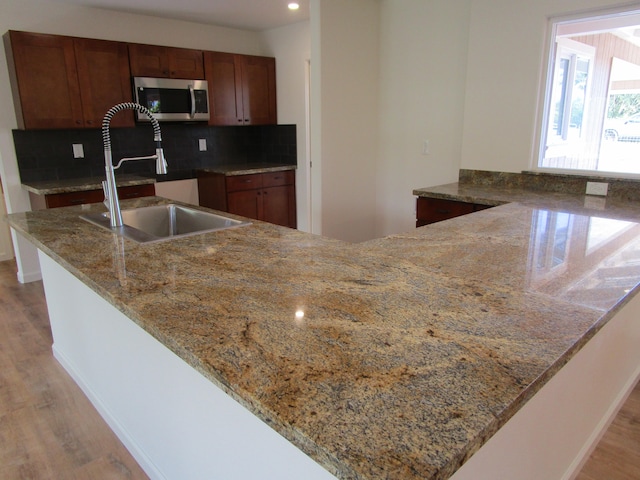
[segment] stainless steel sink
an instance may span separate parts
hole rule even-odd
[[[252,222],[237,220],[224,216],[176,204],[166,204],[132,209],[122,210],[123,226],[111,229],[109,212],[80,215],[83,219],[140,243],[155,242],[231,228],[248,225]]]

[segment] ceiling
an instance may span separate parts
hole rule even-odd
[[[309,19],[309,0],[296,0],[301,5],[298,11],[292,11],[287,8],[289,0],[143,0],[54,0],[59,2],[160,17],[213,25],[257,31],[279,27]]]

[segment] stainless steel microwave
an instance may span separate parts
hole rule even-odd
[[[147,108],[158,121],[206,121],[210,119],[208,93],[208,84],[206,80],[173,79],[164,78],[134,77],[134,98],[137,103]],[[136,111],[136,121],[148,121],[147,116]]]

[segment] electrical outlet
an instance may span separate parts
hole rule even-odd
[[[207,149],[207,144],[206,139],[201,139],[203,138],[199,139],[199,151],[206,151]]]
[[[83,144],[72,144],[72,146],[73,154],[74,158],[84,158],[84,155]]]
[[[429,155],[430,153],[430,149],[429,140],[424,140],[423,143],[422,154],[425,155]]]
[[[602,182],[587,182],[586,187],[586,194],[591,195],[606,196],[608,191],[608,183]]]

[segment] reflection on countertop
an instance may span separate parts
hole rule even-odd
[[[487,285],[508,287],[517,291],[542,294],[551,298],[602,310],[609,310],[638,284],[640,277],[640,224],[631,221],[587,215],[547,209],[539,209],[518,204],[508,204],[500,207],[438,223],[406,233],[368,242],[366,246],[382,253],[391,251],[417,265],[434,269],[448,276],[481,280]]]

